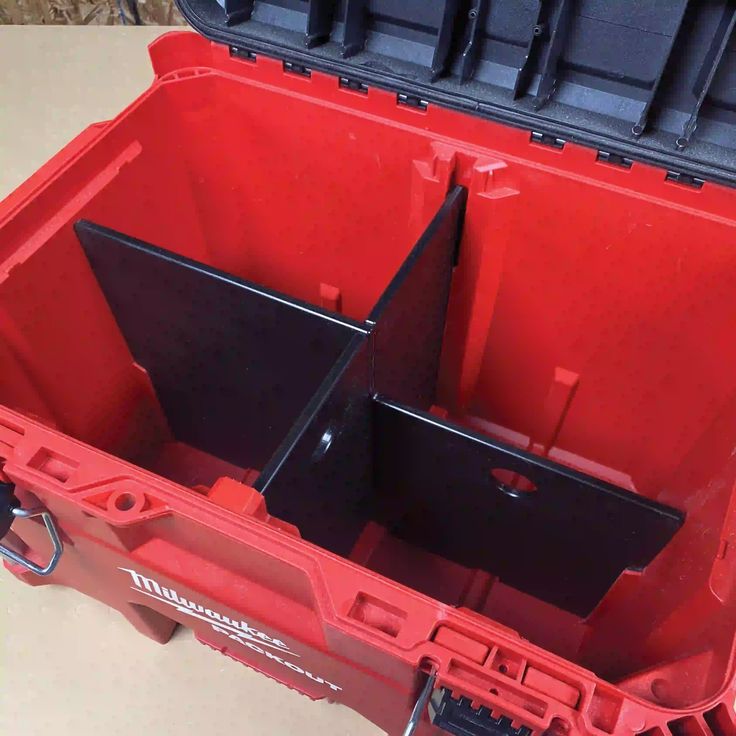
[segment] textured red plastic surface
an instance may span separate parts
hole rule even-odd
[[[707,183],[700,190],[665,181],[665,172],[636,163],[628,169],[597,161],[595,151],[568,143],[561,149],[534,144],[526,132],[432,106],[425,111],[397,104],[396,94],[372,88],[365,94],[341,87],[334,76],[290,74],[274,59],[243,60],[193,34],[170,34],[151,45],[156,79],[151,89],[108,125],[90,128],[2,204],[0,216],[0,461],[26,504],[36,499],[50,508],[64,535],[66,551],[51,582],[68,585],[117,607],[144,633],[165,642],[177,621],[193,628],[202,641],[315,698],[329,697],[348,704],[391,733],[401,732],[421,684],[418,667],[436,665],[440,684],[540,732],[736,735],[734,653],[735,632],[736,439],[736,238],[733,191]],[[488,573],[461,568],[391,538],[369,524],[348,561],[301,540],[296,529],[271,517],[250,484],[258,469],[234,469],[174,442],[146,375],[133,362],[73,233],[73,222],[86,218],[352,317],[364,318],[453,182],[470,188],[460,258],[453,281],[437,412],[687,512],[685,526],[645,572],[625,572],[585,622],[504,585]],[[22,520],[13,527],[17,546],[34,558],[47,553],[42,526]],[[47,581],[12,570],[31,585]]]

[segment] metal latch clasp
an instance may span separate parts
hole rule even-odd
[[[475,709],[470,699],[465,697],[453,698],[450,691],[442,687],[436,690],[437,670],[432,668],[414,706],[408,723],[402,736],[413,736],[421,720],[423,713],[428,709],[430,722],[442,731],[459,736],[531,736],[532,730],[523,724],[515,728],[511,718],[504,716],[494,717],[490,709],[483,706]]]
[[[54,521],[49,511],[42,507],[27,509],[21,508],[14,494],[15,487],[12,483],[0,482],[0,539],[7,534],[14,520],[41,517],[51,540],[53,547],[52,557],[45,566],[41,566],[15,551],[0,543],[0,555],[6,559],[40,576],[46,576],[52,573],[57,566],[63,552],[63,545]]]
[[[435,686],[437,674],[434,668],[428,676],[426,681],[413,708],[409,721],[403,733],[403,736],[412,736],[421,720],[422,715],[427,708],[431,696]]]

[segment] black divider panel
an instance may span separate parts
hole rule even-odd
[[[370,377],[370,346],[368,338],[356,337],[347,349],[271,462],[254,484],[264,495],[270,513],[298,526],[303,537],[338,554],[348,556],[367,521],[373,516],[371,399],[369,387]]]
[[[438,368],[454,261],[467,193],[463,187],[455,186],[447,196],[445,201],[370,314],[368,321],[373,324],[374,352],[373,387],[375,392],[389,396],[393,399],[427,409],[434,402]]]
[[[508,584],[581,616],[588,615],[624,569],[643,569],[682,526],[683,516],[672,509],[531,454],[504,445],[399,404],[376,399],[374,406],[374,460],[376,492],[380,499],[381,516],[393,535],[468,567],[492,571]]]
[[[371,396],[377,387],[393,396],[425,405],[433,399],[459,224],[467,193],[462,187],[455,186],[372,311],[366,324],[372,331],[369,340],[355,339],[277,454],[256,482],[256,487],[264,493],[270,513],[296,524],[304,537],[339,554],[348,555],[366,522],[375,516],[373,482],[372,417]]]
[[[108,229],[86,222],[76,224],[77,234],[135,361],[147,370],[175,438],[242,467],[262,469],[353,338],[364,333],[359,325],[195,262]]]

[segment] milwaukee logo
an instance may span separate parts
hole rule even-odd
[[[177,611],[190,617],[209,623],[213,630],[243,645],[252,651],[319,684],[323,684],[335,691],[340,691],[342,688],[279,656],[275,652],[297,658],[301,657],[294,652],[281,640],[271,637],[241,620],[237,620],[182,596],[173,589],[161,585],[154,579],[143,575],[132,569],[120,567],[119,570],[128,574],[132,580],[131,590],[172,607]]]
[[[278,639],[274,639],[243,621],[236,621],[225,615],[182,597],[174,590],[160,585],[156,580],[144,576],[134,570],[125,568],[118,568],[130,575],[133,583],[132,589],[154,599],[171,606],[181,613],[207,622],[212,624],[217,623],[220,628],[236,634],[242,638],[272,649],[298,657],[295,653],[291,652],[287,645]]]

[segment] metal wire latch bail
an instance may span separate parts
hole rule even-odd
[[[63,546],[58,531],[51,515],[48,510],[42,507],[27,509],[21,508],[18,499],[14,496],[15,484],[8,482],[0,482],[0,540],[8,533],[15,519],[25,519],[37,517],[41,517],[53,545],[53,555],[44,568],[4,545],[0,544],[0,555],[6,559],[40,576],[46,576],[52,573],[58,564],[63,551]]]
[[[504,715],[494,716],[488,707],[482,706],[475,708],[470,698],[461,696],[456,699],[452,697],[451,691],[443,687],[436,688],[437,680],[437,666],[432,664],[423,687],[415,703],[410,717],[402,736],[413,736],[422,719],[424,712],[428,710],[429,722],[441,731],[458,736],[531,736],[532,731],[529,727],[522,725],[514,728],[512,719]]]
[[[414,734],[423,714],[427,709],[430,698],[435,686],[437,674],[436,670],[432,668],[415,704],[408,722],[402,736],[411,736]]]

